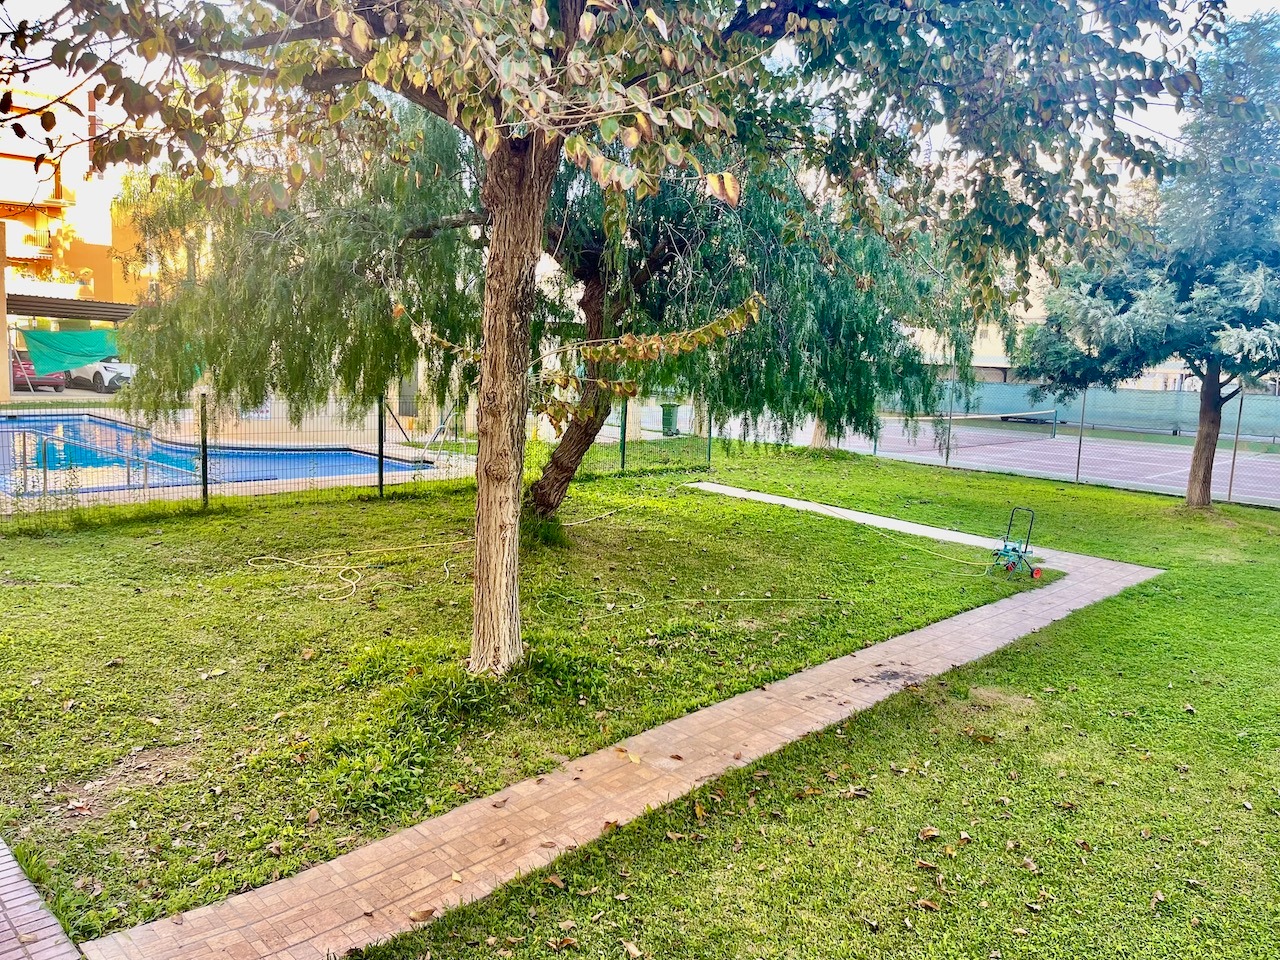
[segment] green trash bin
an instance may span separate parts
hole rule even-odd
[[[661,403],[662,415],[662,432],[665,437],[679,436],[678,421],[679,403]]]

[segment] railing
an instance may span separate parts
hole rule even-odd
[[[198,482],[201,476],[198,472],[175,465],[163,463],[132,453],[32,430],[24,430],[19,432],[21,448],[21,459],[24,489],[30,489],[30,472],[27,442],[28,433],[40,438],[39,452],[42,471],[42,495],[47,497],[49,493],[49,444],[59,444],[78,448],[124,460],[125,471],[125,487],[132,490],[135,464],[140,465],[142,470],[141,490],[149,489],[150,469],[153,465],[159,470],[191,476]]]

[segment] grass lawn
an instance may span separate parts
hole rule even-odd
[[[226,504],[208,515],[144,513],[38,536],[0,537],[0,828],[75,937],[87,938],[262,884],[706,704],[1017,590],[1027,582],[984,576],[856,526],[682,489],[685,474],[600,479],[577,485],[566,507],[566,521],[608,516],[566,529],[567,545],[530,544],[523,557],[523,608],[532,658],[514,677],[497,683],[469,677],[460,666],[469,642],[471,489],[458,483],[418,497],[297,503],[270,498]],[[255,557],[296,561],[326,553],[313,569]],[[945,553],[971,561],[981,554],[955,547]]]
[[[571,956],[682,958],[1081,958],[1275,957],[1280,954],[1280,638],[1280,513],[1247,507],[1190,512],[1172,498],[942,469],[840,454],[745,454],[728,463],[718,450],[715,480],[988,534],[1001,534],[1009,506],[1026,503],[1041,512],[1037,529],[1046,545],[1166,567],[1170,572],[936,681],[898,695],[843,725],[811,737],[557,861],[563,891],[537,874],[414,933],[363,952],[367,960]]]

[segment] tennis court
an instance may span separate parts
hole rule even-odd
[[[862,437],[844,439],[839,445],[841,449],[930,464],[947,464],[952,467],[1069,480],[1076,478],[1078,438],[1072,426],[1055,423],[1052,410],[1032,413],[954,418],[949,431],[946,421],[923,421],[911,428],[896,420],[887,420],[876,444]],[[1191,443],[1174,443],[1153,438],[1095,437],[1086,431],[1080,454],[1080,478],[1082,482],[1181,495],[1185,493],[1192,453]],[[1230,484],[1232,501],[1280,507],[1280,455],[1243,448],[1237,453],[1233,484],[1231,480],[1232,450],[1229,437],[1217,449],[1213,483],[1216,500],[1226,501]],[[946,439],[950,435],[949,456]]]

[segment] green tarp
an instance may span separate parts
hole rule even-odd
[[[83,366],[118,354],[115,330],[68,331],[54,332],[34,329],[22,331],[23,340],[37,374],[43,376]]]

